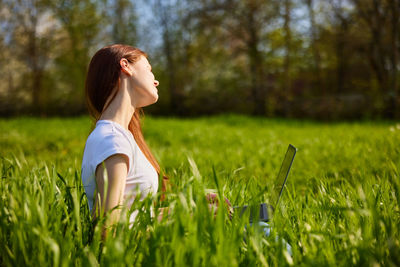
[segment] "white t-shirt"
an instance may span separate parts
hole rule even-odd
[[[123,154],[127,156],[129,160],[129,164],[124,195],[124,204],[128,205],[132,204],[138,189],[141,193],[142,200],[151,191],[154,195],[158,189],[158,174],[154,168],[142,152],[136,142],[131,132],[122,127],[120,124],[107,120],[99,120],[96,124],[95,128],[87,139],[84,151],[82,165],[82,181],[88,199],[90,212],[92,211],[94,203],[94,195],[96,187],[95,173],[97,166],[109,157],[115,154]],[[135,219],[137,212],[133,212],[130,218],[130,222]]]

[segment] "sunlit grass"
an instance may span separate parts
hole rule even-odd
[[[101,243],[101,221],[93,228],[80,178],[80,165],[85,141],[90,129],[89,118],[63,119],[39,119],[25,118],[0,121],[0,170],[1,174],[0,193],[0,264],[8,266],[37,265],[177,265],[247,266],[252,265],[400,265],[399,227],[400,223],[400,126],[394,122],[324,123],[263,119],[238,116],[221,116],[197,119],[145,118],[144,125],[146,139],[172,182],[172,189],[167,196],[167,203],[173,210],[169,217],[160,222],[152,218],[149,212],[153,199],[135,203],[122,219],[114,234]],[[207,188],[214,188],[222,196],[228,197],[234,205],[261,203],[269,198],[265,187],[270,187],[278,171],[288,143],[294,144],[298,151],[286,189],[273,220],[271,236],[266,238],[255,228],[249,227],[244,231],[247,220],[236,217],[231,221],[224,209],[220,209],[215,218],[210,212],[204,196]],[[132,228],[128,222],[129,212],[136,208],[143,210]],[[293,255],[288,254],[282,243],[283,238],[291,244]]]

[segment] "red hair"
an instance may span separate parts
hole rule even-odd
[[[121,72],[120,59],[125,58],[131,63],[135,63],[143,56],[147,57],[147,54],[139,49],[128,45],[116,44],[104,47],[95,53],[91,60],[89,65],[85,83],[85,91],[87,104],[90,114],[95,122],[99,119],[103,111],[108,107],[109,103],[113,100],[119,89],[120,77]],[[156,159],[151,152],[144,139],[141,127],[140,118],[143,112],[141,108],[136,108],[136,109],[129,123],[128,129],[132,134],[136,142],[143,153],[156,170],[159,175],[160,173],[160,167]],[[164,176],[163,178],[162,191],[166,191],[166,181],[168,178]]]

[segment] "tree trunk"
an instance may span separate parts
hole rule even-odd
[[[166,57],[167,72],[168,76],[168,85],[170,97],[170,109],[172,113],[178,115],[182,115],[182,107],[183,103],[182,103],[180,98],[181,98],[177,87],[175,70],[174,57],[173,52],[171,46],[171,42],[169,38],[169,33],[167,29],[164,29],[165,31],[163,35],[163,47],[164,53]]]
[[[29,31],[28,46],[27,55],[29,58],[29,65],[31,69],[31,95],[32,99],[31,106],[31,110],[35,115],[39,115],[42,111],[42,105],[40,100],[42,88],[42,74],[43,72],[39,63],[39,54],[36,34],[37,18],[31,16],[32,27]]]
[[[254,18],[255,11],[253,7],[249,6],[247,11],[248,14],[247,29],[249,33],[249,39],[247,43],[247,48],[249,60],[250,79],[251,83],[251,88],[252,98],[254,106],[253,113],[255,115],[265,115],[266,111],[266,90],[265,85],[266,81],[263,81],[263,64],[260,53],[258,49],[259,40],[255,23]]]
[[[336,47],[337,69],[336,68],[337,76],[337,92],[338,94],[342,94],[344,93],[347,69],[347,60],[348,60],[345,54],[345,41],[348,29],[348,23],[345,18],[339,18],[340,22],[340,24],[339,33],[337,34]]]
[[[290,0],[285,0],[285,7],[284,22],[285,44],[285,51],[283,75],[284,78],[283,83],[283,88],[286,95],[287,93],[287,98],[291,99],[290,98],[290,70],[291,42],[291,34],[290,23],[291,19],[290,12],[290,4],[291,6]]]
[[[368,56],[372,70],[374,72],[379,85],[380,93],[378,96],[379,102],[384,102],[385,97],[388,93],[388,88],[389,72],[385,66],[385,62],[387,58],[387,51],[383,42],[382,34],[386,31],[384,20],[385,20],[387,14],[381,12],[388,11],[382,6],[382,2],[379,0],[372,0],[366,5],[364,1],[358,0],[353,0],[356,5],[358,11],[360,16],[367,24],[369,28],[371,34],[371,38],[369,42],[368,50],[369,50]]]
[[[322,87],[321,66],[321,59],[319,50],[316,39],[317,33],[315,20],[315,16],[313,6],[313,0],[306,0],[306,2],[309,14],[311,30],[311,44],[314,63],[314,66],[313,66],[315,74],[314,84],[314,88],[316,88],[323,96],[326,95],[325,87],[323,85]]]
[[[394,118],[399,116],[398,104],[398,81],[397,77],[398,73],[398,48],[400,48],[399,43],[399,36],[400,38],[399,29],[399,17],[400,1],[396,0],[390,0],[389,4],[391,12],[390,21],[391,27],[390,46],[390,54],[391,70],[389,100],[389,108],[388,112],[389,117]]]
[[[170,109],[173,114],[180,115],[184,115],[185,110],[183,104],[184,106],[184,100],[177,81],[177,68],[175,64],[175,55],[173,45],[173,40],[171,40],[171,34],[172,36],[171,27],[172,23],[170,19],[171,14],[168,9],[169,8],[168,3],[166,4],[159,0],[155,2],[156,6],[154,8],[159,14],[159,21],[162,32],[163,44],[163,50],[166,60],[166,64],[168,80],[168,85],[170,100]]]
[[[283,90],[285,102],[284,107],[285,113],[287,116],[291,116],[291,102],[292,98],[291,87],[291,78],[290,71],[291,63],[290,59],[291,55],[291,32],[290,25],[291,17],[290,13],[291,7],[291,0],[285,0],[284,5],[285,9],[284,18],[285,47],[285,51],[283,75]]]

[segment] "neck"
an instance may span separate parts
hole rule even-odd
[[[129,123],[135,111],[135,106],[130,95],[128,88],[128,80],[121,78],[120,87],[117,92],[114,98],[103,112],[99,119],[102,120],[109,120],[117,123],[121,125],[128,130]],[[109,98],[106,102],[106,105],[110,100]]]

